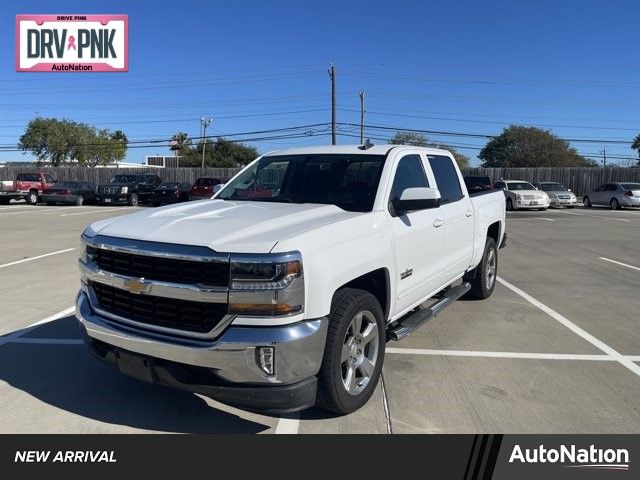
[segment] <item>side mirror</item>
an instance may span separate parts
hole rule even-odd
[[[213,186],[213,192],[214,194],[221,190],[225,185],[224,183],[220,183]]]
[[[393,204],[395,210],[398,215],[402,215],[408,212],[412,211],[436,208],[440,205],[441,197],[439,190],[435,188],[419,187],[406,188],[401,194],[399,198],[394,199]]]

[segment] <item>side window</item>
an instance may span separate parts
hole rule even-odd
[[[416,187],[429,187],[428,181],[426,177],[420,156],[416,154],[404,156],[399,162],[395,174],[390,197],[390,201],[398,198],[405,189]]]
[[[48,183],[55,183],[55,180],[50,175],[46,174],[44,175],[45,179],[45,182]]]
[[[435,178],[437,186],[442,197],[441,204],[455,202],[463,197],[461,188],[456,169],[450,157],[442,155],[428,155],[429,162]]]

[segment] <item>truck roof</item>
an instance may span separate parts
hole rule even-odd
[[[428,147],[420,147],[408,145],[384,144],[380,145],[375,145],[365,150],[361,149],[359,145],[330,145],[292,148],[271,151],[263,155],[266,156],[295,155],[322,154],[345,154],[386,155],[391,149],[398,148],[408,148],[419,149],[431,154],[443,154],[450,155],[449,151],[441,149]]]

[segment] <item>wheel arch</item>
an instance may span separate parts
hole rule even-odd
[[[362,275],[340,286],[333,292],[332,299],[332,303],[338,291],[344,288],[351,288],[363,290],[372,294],[379,302],[384,314],[385,322],[389,318],[391,298],[390,289],[390,278],[388,268],[379,268]]]

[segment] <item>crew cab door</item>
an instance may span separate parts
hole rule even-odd
[[[410,308],[436,290],[442,285],[444,244],[445,234],[442,228],[443,216],[440,207],[413,211],[398,215],[392,205],[394,198],[399,197],[406,188],[433,186],[427,176],[423,157],[417,153],[405,153],[396,163],[389,199],[389,211],[395,246],[397,284],[394,314],[400,313]]]
[[[453,159],[446,155],[432,155],[427,155],[428,163],[435,179],[436,187],[440,191],[441,197],[440,209],[445,223],[442,229],[445,234],[444,245],[444,256],[440,258],[444,265],[444,280],[448,282],[466,271],[471,263],[474,245],[474,211],[472,203],[465,188],[462,187],[462,180]]]

